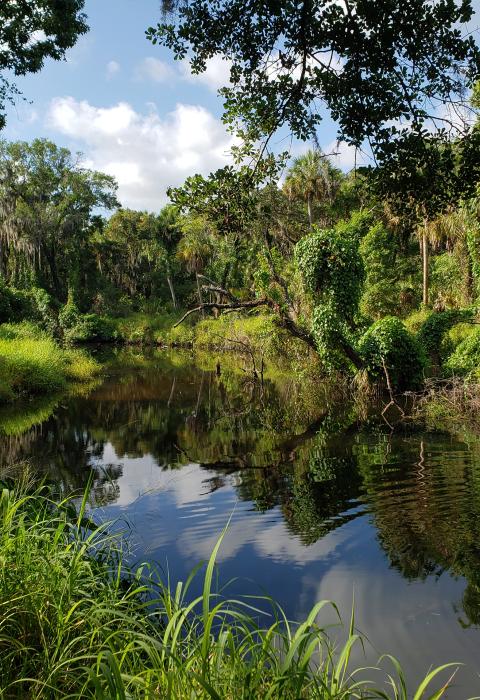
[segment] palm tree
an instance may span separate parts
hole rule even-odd
[[[325,155],[318,149],[306,151],[307,153],[295,159],[291,168],[286,178],[284,188],[290,198],[299,198],[306,202],[310,226],[313,226],[313,206],[315,201],[325,204],[332,204],[334,196],[339,186],[340,171],[333,167]]]

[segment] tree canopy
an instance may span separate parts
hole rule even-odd
[[[186,3],[164,0],[165,20],[146,31],[150,39],[172,49],[177,60],[189,57],[193,73],[205,71],[208,60],[219,54],[231,62],[230,85],[223,88],[226,123],[236,127],[249,143],[267,135],[286,124],[295,136],[304,140],[313,137],[326,107],[337,124],[339,138],[358,147],[368,139],[373,150],[399,133],[412,127],[420,128],[433,118],[436,125],[449,125],[449,117],[441,116],[436,109],[440,104],[461,102],[479,75],[480,53],[472,35],[463,31],[461,26],[473,17],[472,0],[382,0],[346,0],[342,2],[278,0],[266,3],[259,0],[191,0]]]
[[[74,273],[80,263],[80,251],[87,235],[91,217],[97,208],[112,209],[118,206],[116,198],[116,183],[111,176],[83,168],[68,149],[59,147],[44,139],[38,139],[29,144],[25,142],[0,143],[0,271],[8,276],[18,277],[24,267],[35,270],[36,281],[40,281],[59,298],[64,298],[66,294],[65,284],[61,280],[60,267],[66,266],[70,273]]]
[[[12,100],[19,92],[16,87],[5,75],[7,71],[16,76],[39,72],[46,58],[60,60],[65,56],[65,52],[75,44],[79,36],[87,32],[86,15],[82,12],[84,0],[18,0],[14,2],[8,1],[0,3],[0,129],[5,125],[5,103]]]

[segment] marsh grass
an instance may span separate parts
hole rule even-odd
[[[441,671],[450,676],[451,668],[445,666],[430,673],[414,694],[408,695],[402,670],[394,659],[385,657],[382,662],[392,669],[392,677],[383,674],[387,690],[375,689],[368,677],[378,676],[378,669],[350,669],[352,648],[364,642],[355,631],[353,616],[343,644],[335,647],[318,621],[323,611],[334,604],[320,601],[301,624],[291,624],[279,606],[267,598],[228,599],[214,584],[217,555],[222,542],[222,533],[207,564],[196,568],[186,582],[163,581],[153,566],[145,564],[130,570],[124,562],[122,536],[113,534],[111,524],[95,524],[86,516],[87,492],[80,503],[69,498],[58,502],[47,487],[32,487],[24,480],[20,486],[8,481],[0,488],[0,698],[94,698],[107,700],[133,698],[202,698],[246,700],[251,698],[320,699],[370,697],[399,699],[440,698],[445,688],[429,694],[426,690]],[[201,575],[203,592],[198,596],[192,595],[192,581]]]
[[[68,382],[86,382],[101,370],[99,364],[85,352],[77,349],[64,349],[57,344],[54,339],[31,324],[6,324],[0,327],[0,401],[9,401],[23,394],[53,394],[66,388]]]

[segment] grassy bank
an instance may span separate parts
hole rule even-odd
[[[372,680],[379,685],[388,680],[387,672],[373,669],[363,671],[350,668],[351,648],[362,643],[352,624],[345,632],[345,643],[335,648],[318,622],[320,612],[331,603],[318,603],[301,625],[289,623],[276,605],[266,599],[228,600],[213,589],[216,552],[221,545],[221,537],[209,561],[203,569],[203,594],[193,599],[189,589],[191,581],[165,584],[148,564],[129,571],[123,559],[121,539],[111,534],[108,525],[96,526],[85,517],[86,495],[79,510],[68,499],[58,504],[47,489],[30,490],[3,482],[0,493],[0,673],[2,698],[174,698],[319,698],[382,697],[402,700],[422,698],[429,681],[437,681],[437,671],[431,673],[416,692],[408,695],[401,669],[390,657],[381,662],[396,677],[388,692],[375,690]],[[269,619],[258,612],[269,609]],[[443,690],[427,697],[440,698]],[[447,679],[452,669],[443,668]]]
[[[117,342],[129,344],[138,344],[174,347],[191,347],[208,350],[221,350],[238,352],[249,355],[253,353],[261,363],[261,357],[283,359],[293,362],[305,360],[308,356],[308,350],[304,344],[277,327],[274,315],[266,313],[257,313],[250,315],[238,313],[225,314],[216,319],[211,317],[203,319],[200,315],[194,315],[188,318],[180,325],[175,325],[183,315],[184,310],[168,314],[132,314],[125,318],[111,320],[115,325],[115,334]]]
[[[65,390],[70,384],[89,382],[100,370],[99,364],[84,351],[74,348],[63,348],[48,334],[39,330],[34,324],[24,323],[18,324],[4,324],[0,326],[0,402],[7,402],[18,398],[23,395],[47,395]]]

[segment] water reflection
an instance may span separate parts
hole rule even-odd
[[[83,488],[92,469],[95,475],[93,503],[107,509],[107,516],[126,518],[133,526],[134,557],[148,556],[169,566],[171,573],[183,577],[200,558],[207,558],[229,516],[234,513],[221,556],[224,577],[241,576],[237,586],[244,589],[247,577],[279,599],[292,616],[302,616],[317,598],[331,597],[348,611],[355,590],[358,624],[378,648],[396,653],[415,677],[430,665],[456,658],[475,668],[480,618],[480,465],[478,443],[465,444],[443,435],[388,433],[376,422],[358,421],[358,409],[321,388],[277,374],[258,384],[225,359],[195,366],[190,356],[177,355],[150,358],[117,358],[104,382],[86,395],[28,407],[23,413],[0,415],[0,466],[27,460],[66,491]],[[28,415],[38,416],[31,428],[25,428]],[[470,678],[469,691],[479,690]]]

